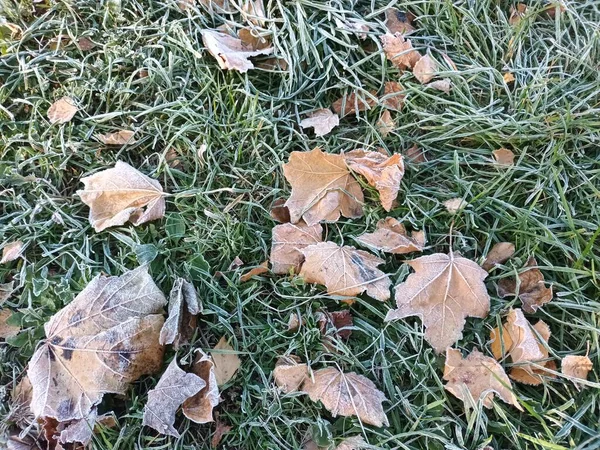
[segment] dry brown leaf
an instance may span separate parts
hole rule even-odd
[[[164,192],[159,182],[143,174],[126,163],[118,161],[114,168],[102,171],[81,180],[84,184],[84,189],[77,192],[83,202],[90,207],[89,220],[95,231],[99,232],[109,227],[122,225],[129,221],[136,226],[152,220],[158,219],[164,216],[165,208]]]
[[[363,194],[360,186],[347,167],[344,156],[324,153],[320,148],[316,148],[309,152],[292,152],[288,163],[283,165],[283,171],[286,178],[292,187],[292,194],[285,204],[290,212],[291,222],[295,223],[303,218],[307,225],[313,225],[321,221],[337,221],[341,215],[350,218],[356,218],[362,216],[363,212],[362,206]]]
[[[449,94],[451,89],[451,80],[447,78],[442,79],[434,81],[427,84],[426,83],[426,87],[429,87],[443,92],[447,94]]]
[[[421,149],[416,145],[414,145],[405,151],[405,158],[409,161],[417,164],[427,162],[426,153],[425,149]]]
[[[270,211],[270,216],[276,221],[282,223],[289,223],[291,219],[290,216],[289,209],[285,205],[286,199],[278,199],[274,201]]]
[[[228,343],[225,337],[223,336],[216,345],[211,353],[211,357],[214,365],[214,372],[218,387],[223,385],[233,378],[241,365],[241,359],[234,353],[234,349]]]
[[[363,111],[368,110],[378,102],[368,95],[363,95],[359,96],[353,91],[350,95],[345,95],[337,100],[332,104],[332,108],[339,117],[343,117],[347,115],[356,113],[358,111]],[[372,90],[368,93],[374,96],[378,93]]]
[[[268,48],[271,44],[269,39],[262,36],[253,30],[248,28],[243,28],[238,31],[238,36],[242,43],[242,46],[248,50],[256,51],[257,50],[262,50]]]
[[[551,301],[553,297],[552,287],[546,287],[543,274],[537,267],[537,262],[534,257],[530,257],[525,266],[529,268],[519,274],[519,285],[517,293],[517,281],[513,278],[504,278],[499,281],[498,286],[498,296],[505,297],[517,294],[521,300],[522,302],[522,309],[526,312],[531,314],[536,312],[538,308]]]
[[[429,55],[424,55],[414,64],[413,69],[413,73],[420,83],[423,84],[429,83],[433,78],[438,69],[436,61]]]
[[[515,155],[512,151],[505,148],[500,148],[492,152],[497,164],[503,166],[510,166],[514,165],[514,159]]]
[[[281,388],[284,393],[296,392],[308,376],[308,367],[306,363],[301,363],[299,357],[292,355],[279,358],[273,371],[274,380],[277,386]]]
[[[387,301],[390,296],[389,290],[391,283],[388,275],[379,270],[377,266],[384,263],[385,261],[367,252],[362,251],[350,246],[339,246],[332,242],[324,242],[306,247],[301,250],[305,257],[305,261],[301,268],[300,275],[308,283],[316,283],[326,286],[328,294],[340,296],[354,297],[366,291],[367,295],[379,301]]]
[[[364,441],[363,436],[357,435],[345,439],[336,446],[334,450],[358,450],[367,448],[371,447]]]
[[[15,241],[7,244],[3,247],[2,253],[2,257],[0,260],[0,264],[2,264],[16,260],[22,254],[24,245],[22,241]]]
[[[513,74],[509,72],[503,74],[503,79],[506,84],[508,84],[515,81],[515,78]]]
[[[468,203],[464,200],[460,198],[453,198],[444,202],[443,204],[447,211],[452,214],[456,214],[459,211],[467,207]]]
[[[240,277],[240,282],[244,282],[249,281],[252,277],[260,275],[269,272],[268,264],[269,262],[270,261],[266,260],[258,266],[254,268],[253,268],[242,275]]]
[[[339,125],[339,119],[338,115],[333,113],[328,109],[319,109],[308,115],[308,118],[304,119],[299,123],[300,127],[305,128],[313,127],[314,129],[315,136],[323,136],[329,134],[333,128]]]
[[[403,106],[405,97],[404,92],[404,88],[400,83],[396,82],[386,82],[384,86],[384,95],[380,100],[385,107],[396,111],[400,111]]]
[[[273,50],[272,46],[260,49],[253,49],[245,44],[242,40],[231,36],[227,34],[212,30],[203,30],[201,33],[204,44],[209,52],[217,61],[221,69],[234,70],[238,70],[242,74],[255,67],[249,59],[254,56],[271,54]]]
[[[528,6],[522,3],[517,3],[516,8],[513,6],[510,7],[510,12],[511,14],[509,18],[509,24],[513,26],[518,25],[527,12]]]
[[[106,145],[116,145],[120,146],[128,144],[133,144],[137,141],[133,138],[134,134],[134,131],[126,130],[121,130],[119,131],[102,135],[98,135],[99,140]]]
[[[197,354],[191,370],[195,374],[202,379],[206,383],[202,390],[192,397],[186,400],[183,404],[183,413],[188,419],[201,424],[213,421],[213,410],[219,403],[219,392],[212,358],[201,350],[197,350]]]
[[[215,431],[211,440],[211,447],[216,448],[220,443],[224,435],[230,431],[233,428],[221,421],[217,417],[216,422],[216,426]]]
[[[83,419],[70,421],[69,423],[59,423],[56,429],[57,432],[55,436],[58,436],[58,441],[60,444],[77,443],[81,443],[87,445],[92,439],[97,418],[97,409],[92,407],[90,414]],[[58,444],[56,448],[60,448]]]
[[[349,310],[343,310],[339,311],[330,312],[326,311],[318,311],[315,317],[322,335],[326,336],[330,334],[330,330],[341,339],[348,339],[352,333],[353,321],[353,317]]]
[[[448,255],[439,253],[420,257],[407,262],[415,271],[404,282],[396,287],[396,300],[398,309],[389,311],[385,319],[387,321],[417,315],[421,318],[426,329],[425,338],[437,352],[441,353],[461,338],[466,318],[471,317],[483,318],[487,316],[490,306],[490,300],[484,281],[488,274],[477,263],[452,253]]]
[[[13,312],[8,309],[0,309],[0,339],[5,339],[16,335],[20,332],[21,327],[17,325],[11,325],[7,323],[8,319],[12,316]]]
[[[129,383],[137,380],[140,376],[157,371],[161,366],[164,349],[158,342],[159,333],[164,321],[162,307],[167,303],[164,295],[154,283],[144,265],[119,277],[109,277],[99,276],[93,279],[79,295],[45,324],[46,339],[34,354],[29,363],[28,373],[33,389],[31,408],[36,417],[51,417],[61,422],[86,418],[93,407],[99,403],[105,393],[125,393]]]
[[[515,247],[513,243],[507,242],[499,242],[494,245],[489,252],[485,260],[482,264],[482,268],[488,272],[492,269],[498,264],[501,264],[507,261],[515,252]]]
[[[0,306],[11,296],[13,291],[14,291],[14,283],[15,282],[11,281],[9,282],[0,284]]]
[[[561,366],[561,372],[567,376],[584,380],[587,380],[588,374],[593,368],[593,364],[588,356],[583,356],[567,355],[562,359]]]
[[[367,23],[362,20],[354,18],[347,18],[341,21],[339,18],[335,18],[336,26],[341,29],[347,31],[351,32],[357,35],[360,39],[365,40],[367,37],[367,33],[371,30]]]
[[[386,18],[384,23],[389,33],[394,34],[396,33],[405,34],[409,33],[415,30],[414,26],[412,24],[414,18],[413,14],[398,10],[397,8],[388,8],[385,12],[385,16]]]
[[[414,49],[410,40],[411,39],[405,39],[400,33],[390,34],[389,33],[384,35],[380,38],[382,42],[384,52],[388,60],[392,61],[392,64],[402,70],[413,68],[420,59],[421,55],[418,51]]]
[[[165,160],[167,164],[170,168],[176,169],[180,169],[182,165],[182,164],[177,151],[174,147],[170,147],[165,154]]]
[[[273,273],[278,274],[287,274],[291,272],[298,273],[304,260],[304,256],[300,250],[310,245],[322,242],[322,226],[318,223],[309,227],[302,220],[295,224],[288,223],[277,225],[272,230],[272,244],[270,258]]]
[[[47,115],[49,120],[51,124],[57,123],[62,124],[69,122],[74,116],[78,110],[73,99],[65,96],[53,103],[48,110]]]
[[[377,389],[374,383],[367,378],[353,372],[349,373],[343,373],[336,368],[331,367],[315,371],[312,378],[307,378],[301,388],[314,402],[321,401],[326,409],[330,411],[333,417],[342,416],[356,416],[363,422],[378,427],[390,425],[389,424],[381,403],[386,400],[385,395]]]
[[[193,285],[182,278],[177,278],[174,284],[169,296],[168,317],[163,326],[160,332],[159,341],[160,345],[173,344],[177,348],[181,345],[187,343],[193,334],[196,323],[195,316],[201,313],[201,307],[198,301],[195,289]]]
[[[195,395],[206,386],[206,382],[194,373],[188,373],[182,370],[178,365],[176,359],[173,359],[159,380],[155,388],[148,392],[148,401],[144,408],[143,419],[143,425],[148,426],[163,434],[173,436],[179,438],[180,434],[173,426],[175,419],[175,415],[180,406],[188,399]]]
[[[90,38],[86,37],[82,37],[78,39],[77,44],[78,48],[82,51],[89,51],[95,48],[97,46],[96,45]]]
[[[443,379],[448,381],[444,388],[464,402],[465,408],[469,408],[471,396],[476,403],[481,399],[483,404],[486,408],[491,408],[494,392],[505,402],[513,405],[523,411],[511,389],[511,382],[501,366],[498,362],[475,349],[464,360],[460,351],[449,347],[446,353],[446,359]]]
[[[391,115],[390,111],[386,110],[382,112],[382,113],[377,123],[377,127],[379,132],[384,138],[388,136],[395,129],[396,125]]]
[[[265,23],[266,13],[264,6],[263,0],[246,0],[242,7],[242,12],[243,10],[245,20],[258,27],[265,27]]]
[[[377,152],[358,149],[349,152],[344,155],[345,162],[351,170],[364,176],[369,184],[377,189],[380,195],[380,200],[384,209],[390,211],[397,196],[400,187],[400,183],[404,174],[404,165],[402,155],[396,153],[390,156]]]
[[[404,226],[395,218],[388,217],[377,222],[376,229],[373,233],[365,233],[357,237],[356,240],[364,245],[374,249],[389,253],[398,254],[404,254],[417,251],[422,251],[425,245],[425,233],[421,231],[412,232],[409,236]]]

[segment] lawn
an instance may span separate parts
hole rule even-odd
[[[20,239],[25,245],[21,258],[0,265],[0,283],[13,282],[14,291],[1,307],[12,311],[21,333],[0,343],[0,433],[16,433],[10,395],[44,335],[43,324],[68,303],[98,274],[118,275],[146,263],[155,282],[166,295],[179,275],[193,283],[204,308],[193,340],[176,351],[169,345],[161,373],[175,354],[183,367],[192,361],[195,349],[209,350],[225,335],[242,359],[241,369],[222,392],[217,418],[232,428],[221,440],[220,449],[300,449],[311,439],[325,449],[359,433],[375,449],[600,449],[600,279],[600,4],[594,0],[531,1],[520,20],[508,22],[516,2],[496,0],[264,0],[267,18],[258,28],[271,40],[278,66],[264,56],[252,59],[257,67],[245,73],[222,69],[204,47],[201,31],[226,24],[233,31],[245,25],[239,7],[231,14],[198,4],[182,9],[176,0],[90,0],[62,1],[0,0],[0,16],[22,28],[16,31],[0,23],[0,248]],[[510,308],[522,306],[516,296],[498,297],[498,280],[517,275],[530,257],[535,257],[546,282],[553,285],[554,299],[526,318],[545,321],[553,332],[547,346],[550,358],[588,354],[595,367],[579,390],[565,377],[545,378],[541,385],[511,384],[524,412],[496,398],[489,410],[480,403],[469,409],[443,387],[444,359],[424,339],[424,328],[418,317],[383,322],[395,301],[379,302],[360,294],[351,305],[298,277],[264,273],[241,283],[240,276],[269,258],[274,221],[269,211],[276,200],[288,198],[292,190],[281,169],[293,151],[308,151],[317,146],[334,155],[360,148],[404,154],[414,146],[425,152],[424,163],[407,159],[397,203],[389,213],[382,208],[377,191],[361,180],[365,196],[363,217],[323,224],[326,240],[362,248],[354,239],[388,215],[427,235],[426,255],[453,251],[480,264],[494,244],[505,241],[515,244],[516,254],[485,278],[492,306],[485,320],[469,318],[457,347],[465,355],[475,348],[490,356],[490,331],[501,324]],[[331,366],[368,377],[384,394],[389,427],[375,428],[354,417],[336,417],[301,393],[284,394],[274,383],[272,371],[279,356],[294,354],[314,370]],[[164,218],[136,226],[129,224],[95,232],[88,220],[89,209],[76,194],[81,178],[111,167],[121,160],[160,182],[168,194]],[[209,448],[215,424],[196,425],[179,414],[175,423],[181,438],[165,437],[142,425],[143,408],[161,372],[133,383],[126,395],[105,395],[100,412],[115,411],[117,426],[101,427],[90,446],[95,449]],[[421,84],[410,71],[400,71],[387,60],[380,45],[385,11],[391,6],[414,14],[413,46],[439,63],[437,78],[451,80],[449,94]],[[329,107],[346,93],[375,101],[386,81],[398,81],[404,87],[404,106],[392,115],[397,125],[384,137],[377,124],[383,105],[346,115],[329,135],[320,137],[298,125],[312,110]],[[325,308],[329,311],[350,310],[355,322],[348,340],[333,336],[333,347],[324,345],[315,314]],[[49,124],[47,109],[64,95],[76,100],[79,111],[69,123]],[[404,261],[421,255],[380,254],[394,287],[413,271]],[[120,146],[104,145],[97,136],[122,129],[135,131],[135,142]],[[350,18],[365,20],[370,28],[364,40],[335,23]],[[491,152],[500,148],[513,150],[513,166],[498,166]],[[461,198],[468,204],[453,215],[444,206],[445,200]],[[287,331],[291,316],[299,315],[304,321],[296,331]],[[95,46],[83,51],[77,42],[86,36]],[[509,371],[510,359],[500,362]]]

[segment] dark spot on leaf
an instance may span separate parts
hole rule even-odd
[[[69,318],[69,322],[68,320],[69,325],[72,325],[78,322],[80,322],[83,317],[83,314],[81,310],[79,310]]]
[[[369,281],[378,278],[377,273],[371,268],[366,265],[361,257],[354,252],[351,256],[351,260],[355,267],[359,270],[361,278],[365,281]]]
[[[51,344],[56,345],[60,344],[62,342],[62,338],[60,336],[56,336],[52,338],[51,343]]]
[[[74,343],[74,339],[70,337],[64,342],[62,350],[62,357],[67,360],[71,359],[73,354],[73,350],[75,347]]]
[[[71,399],[66,399],[61,401],[57,409],[57,414],[59,418],[64,417],[69,417],[72,413],[73,409],[73,405],[71,401]]]

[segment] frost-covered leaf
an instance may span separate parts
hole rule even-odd
[[[401,110],[403,106],[405,97],[405,91],[403,87],[400,83],[396,82],[386,82],[384,86],[384,93],[382,98],[381,96],[381,101],[384,106],[389,109],[397,111]]]
[[[315,111],[308,116],[307,118],[302,120],[299,125],[303,128],[313,127],[314,129],[315,136],[323,136],[329,134],[333,128],[339,125],[339,119],[338,115],[333,113],[330,109],[323,108]]]
[[[304,256],[300,250],[310,245],[322,242],[322,226],[318,223],[311,226],[306,225],[302,220],[295,224],[288,223],[277,225],[272,230],[272,244],[270,258],[273,273],[280,274],[287,274],[292,271],[298,273],[304,260]]]
[[[489,271],[497,265],[506,262],[515,252],[515,247],[513,243],[507,242],[500,242],[495,244],[489,252],[485,260],[482,265],[482,268],[487,271]]]
[[[370,96],[365,94],[359,95],[355,92],[353,92],[348,95],[345,95],[337,100],[332,104],[332,108],[336,114],[340,117],[355,113],[358,111],[363,111],[368,110],[378,102]],[[370,95],[376,96],[376,91],[369,91]]]
[[[392,132],[393,132],[396,126],[395,122],[392,117],[390,111],[386,110],[382,112],[382,113],[377,123],[377,128],[382,137],[386,137]]]
[[[14,291],[14,283],[15,282],[11,281],[9,282],[0,284],[0,306],[11,296],[13,291]]]
[[[438,69],[436,61],[428,55],[424,55],[414,64],[413,69],[413,73],[420,83],[423,84],[429,83],[433,78]]]
[[[589,372],[593,369],[593,364],[588,356],[583,356],[567,355],[562,359],[561,364],[561,372],[565,375],[570,377],[577,378],[582,380],[586,380]]]
[[[213,421],[213,410],[219,403],[219,392],[212,358],[201,350],[197,350],[196,358],[192,366],[191,371],[203,380],[206,384],[198,393],[186,400],[183,404],[183,413],[189,419],[197,423],[207,423]]]
[[[385,21],[384,23],[389,33],[394,34],[396,33],[405,34],[409,33],[415,30],[414,26],[412,24],[414,17],[411,13],[404,12],[392,7],[393,8],[388,8],[385,12]]]
[[[527,269],[519,274],[518,293],[517,290],[517,281],[513,278],[504,278],[499,281],[498,286],[498,296],[505,297],[517,294],[522,302],[522,309],[528,313],[535,313],[538,308],[551,301],[553,297],[552,287],[546,287],[543,274],[537,267],[537,262],[535,258],[530,257],[526,264]]]
[[[121,146],[127,144],[133,144],[136,142],[134,138],[133,140],[134,132],[129,130],[120,130],[120,131],[109,133],[103,135],[99,135],[98,138],[100,141],[106,145],[110,145]]]
[[[62,97],[62,98],[53,103],[48,110],[47,115],[49,120],[51,124],[57,123],[62,124],[69,122],[74,116],[78,110],[74,100],[69,97]]]
[[[422,251],[425,245],[425,233],[421,231],[412,232],[410,236],[404,226],[397,219],[390,217],[377,221],[376,230],[372,233],[364,233],[355,239],[362,244],[371,248],[385,252],[397,254],[404,254],[417,251]]]
[[[413,47],[410,39],[405,39],[402,34],[398,33],[391,34],[389,33],[380,37],[382,43],[384,52],[388,60],[390,60],[394,66],[398,67],[400,70],[411,69],[421,59],[421,54],[416,50]]]
[[[246,272],[240,276],[240,282],[244,283],[244,282],[248,281],[255,276],[256,276],[269,272],[268,263],[270,262],[267,260],[255,267]]]
[[[9,319],[14,313],[9,309],[0,309],[0,339],[5,339],[14,336],[18,334],[21,328],[20,326],[7,323]]]
[[[201,33],[204,44],[209,52],[217,61],[221,69],[234,70],[244,73],[255,67],[249,59],[249,58],[260,55],[267,55],[273,53],[273,48],[269,46],[261,49],[254,49],[240,39],[218,31],[212,30],[203,30]]]
[[[434,81],[433,81],[426,84],[426,87],[429,87],[443,92],[447,94],[449,94],[451,89],[451,83],[450,79],[446,78],[443,79]]]
[[[364,40],[367,38],[367,34],[370,30],[370,28],[366,22],[362,20],[354,18],[347,18],[342,20],[336,17],[335,22],[337,27],[343,30],[356,34],[360,39]]]
[[[452,214],[455,214],[469,205],[466,201],[460,198],[451,198],[453,199],[446,200],[443,204],[447,211]]]
[[[192,334],[196,323],[195,316],[201,312],[201,308],[199,304],[194,286],[189,282],[181,278],[177,278],[170,293],[168,311],[168,317],[163,326],[160,332],[159,341],[161,345],[174,344],[176,348],[180,345],[187,342]]]
[[[496,162],[500,166],[513,166],[514,162],[515,154],[510,150],[505,148],[501,148],[495,150],[492,152]]]
[[[214,365],[214,373],[219,387],[223,385],[233,378],[241,365],[241,361],[235,352],[232,346],[227,341],[227,339],[223,336],[216,345],[211,353],[211,357]]]
[[[2,264],[16,260],[21,255],[23,251],[24,245],[22,241],[14,241],[5,245],[2,250],[2,257],[0,260],[0,264]]]
[[[345,439],[339,443],[335,450],[357,450],[370,448],[369,444],[366,443],[362,436],[356,435]]]
[[[296,392],[308,376],[308,367],[306,363],[301,363],[299,358],[293,355],[279,358],[273,371],[274,380],[277,386],[281,388],[284,393]]]

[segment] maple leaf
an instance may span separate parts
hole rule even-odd
[[[339,116],[331,112],[331,110],[322,108],[324,109],[319,109],[311,113],[307,118],[302,120],[299,125],[304,128],[314,127],[315,136],[323,136],[329,134],[333,128],[339,125]]]
[[[588,356],[583,356],[567,355],[562,359],[561,364],[561,372],[566,376],[583,380],[586,380],[589,372],[593,369],[593,364]],[[577,388],[580,389],[575,381],[574,381]]]
[[[322,226],[318,223],[311,226],[306,225],[302,220],[295,224],[288,223],[277,225],[272,230],[272,244],[270,258],[273,273],[280,274],[287,274],[292,271],[298,273],[304,260],[304,256],[301,252],[302,249],[310,245],[322,242]]]
[[[401,70],[412,68],[418,62],[422,55],[416,50],[413,47],[410,39],[405,39],[402,34],[398,33],[390,34],[388,33],[380,37],[382,43],[384,52],[388,60]]]
[[[120,131],[97,136],[99,140],[106,145],[117,145],[121,146],[127,144],[133,144],[137,141],[133,137],[135,132],[128,130],[120,130]]]
[[[398,309],[387,312],[386,321],[417,315],[421,318],[426,329],[425,338],[439,354],[451,346],[462,337],[462,332],[467,317],[483,318],[487,316],[490,306],[490,299],[483,281],[487,276],[487,272],[474,262],[453,253],[448,255],[440,253],[421,257],[407,262],[415,271],[401,284],[396,287],[396,300]]]
[[[416,30],[412,24],[414,18],[413,14],[404,12],[392,7],[393,8],[388,8],[385,12],[385,20],[384,24],[389,32],[392,34],[398,33],[402,34],[406,34]]]
[[[292,355],[279,358],[273,371],[274,380],[277,386],[281,388],[284,393],[289,393],[298,391],[298,390],[308,376],[308,367],[306,363],[301,363],[299,357]]]
[[[195,289],[193,285],[182,278],[177,278],[170,293],[168,311],[168,317],[163,326],[160,332],[159,341],[161,345],[172,344],[177,348],[182,344],[187,342],[192,334],[196,325],[196,320],[195,316],[199,314],[202,309],[198,301]]]
[[[510,150],[505,148],[501,148],[495,150],[492,152],[497,164],[500,166],[513,166],[514,162],[515,154]]]
[[[222,386],[235,376],[235,374],[241,365],[241,359],[234,353],[234,349],[228,343],[225,337],[223,336],[216,345],[211,353],[211,357],[214,365],[214,372],[218,386]]]
[[[314,283],[326,285],[328,294],[351,297],[358,295],[365,291],[371,297],[380,301],[387,301],[390,296],[389,290],[391,282],[388,276],[376,267],[385,261],[367,252],[362,251],[350,246],[339,246],[331,241],[307,246],[301,250],[305,257],[305,261],[301,268],[300,275],[308,283]]]
[[[78,110],[74,100],[69,97],[62,97],[62,98],[53,103],[48,110],[47,115],[49,120],[51,124],[57,123],[62,124],[69,122],[74,116]]]
[[[31,407],[35,417],[51,417],[61,422],[85,418],[100,401],[105,393],[124,393],[129,383],[137,380],[140,376],[157,371],[161,366],[164,349],[157,340],[163,323],[162,308],[166,303],[164,295],[154,283],[144,265],[119,277],[96,276],[74,300],[53,316],[44,326],[46,339],[31,358],[27,372],[34,390]]]
[[[421,231],[414,232],[409,236],[404,226],[396,218],[388,217],[378,221],[376,225],[376,230],[372,233],[364,233],[355,239],[362,244],[371,248],[390,253],[397,254],[404,254],[417,251],[422,251],[425,245],[425,233]]]
[[[81,180],[84,184],[84,189],[77,192],[83,202],[90,207],[89,220],[93,227],[98,232],[112,226],[124,225],[128,220],[137,226],[143,223],[163,217],[165,210],[165,202],[163,189],[159,182],[144,175],[126,163],[118,161],[114,168],[102,171]]]
[[[414,64],[413,69],[413,73],[420,83],[423,84],[429,83],[435,75],[437,71],[437,64],[433,58],[428,55],[424,55]]]
[[[487,271],[489,271],[497,265],[506,262],[515,252],[515,247],[513,243],[507,242],[500,242],[495,244],[489,252],[485,260],[482,264],[482,268]]]
[[[4,264],[16,260],[22,254],[24,247],[23,241],[15,241],[7,244],[3,247],[2,253],[2,257],[0,260],[0,264]]]
[[[361,111],[368,110],[378,102],[370,96],[366,95],[363,97],[357,95],[355,91],[347,95],[345,95],[337,100],[332,104],[332,108],[337,115],[341,117]],[[372,90],[367,92],[373,96],[376,96],[377,92]]]
[[[517,294],[522,302],[522,309],[528,313],[534,313],[540,307],[552,300],[553,296],[552,287],[548,288],[546,287],[543,274],[537,267],[537,260],[531,256],[524,267],[530,267],[519,274],[518,293],[517,290],[517,281],[513,278],[504,278],[499,281],[498,286],[498,296],[505,297]]]
[[[466,409],[470,406],[469,400],[471,396],[476,402],[481,399],[484,406],[488,408],[492,407],[493,393],[497,394],[505,402],[513,405],[523,411],[511,389],[511,382],[501,366],[498,362],[475,349],[464,360],[460,351],[449,347],[446,352],[446,358],[443,379],[448,381],[444,388],[464,402]]]
[[[380,200],[384,209],[390,211],[397,196],[400,187],[400,183],[404,174],[404,167],[402,155],[398,154],[387,156],[378,152],[357,149],[344,154],[345,161],[349,168],[365,177],[369,184],[377,189],[380,195]]]
[[[240,39],[218,31],[210,30],[203,30],[201,33],[204,44],[209,52],[217,61],[221,69],[234,70],[244,73],[255,67],[249,59],[254,56],[271,54],[273,50],[272,46],[260,49],[252,49]]]
[[[307,225],[313,225],[323,220],[330,221],[336,221],[342,215],[349,218],[354,218],[362,216],[363,212],[362,206],[363,194],[359,184],[354,178],[346,165],[344,157],[340,155],[329,154],[322,152],[320,148],[316,148],[309,152],[292,152],[288,163],[283,165],[283,171],[286,178],[292,187],[292,194],[285,204],[289,208],[291,222],[296,224],[302,217]]]
[[[390,425],[381,403],[386,400],[385,395],[377,389],[374,383],[367,378],[354,372],[344,373],[333,367],[315,371],[312,378],[307,378],[302,387],[302,391],[309,395],[310,399],[315,402],[320,401],[331,413],[333,417],[342,416],[356,416],[363,422],[378,427]]]
[[[213,408],[219,404],[219,393],[216,375],[212,358],[201,350],[196,350],[197,354],[191,370],[206,383],[204,387],[198,393],[183,402],[183,413],[189,419],[197,423],[207,423],[213,421]]]
[[[143,425],[151,427],[160,433],[170,435],[178,438],[181,434],[173,427],[176,412],[183,402],[198,393],[206,384],[204,380],[198,376],[192,373],[187,373],[178,366],[176,359],[173,359],[159,380],[155,388],[148,392],[148,401],[144,408],[143,419]]]

